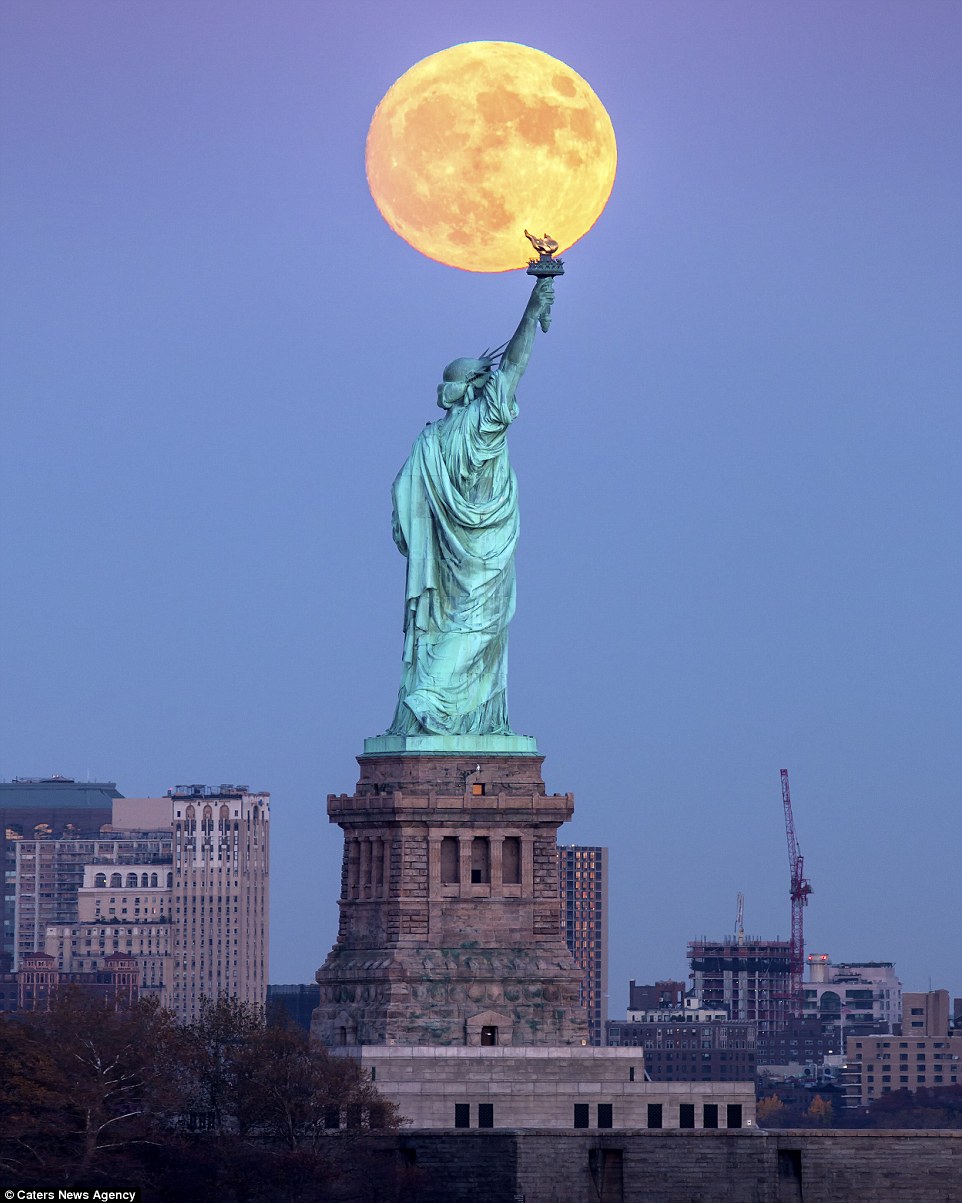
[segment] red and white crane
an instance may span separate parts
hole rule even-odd
[[[803,910],[813,889],[803,872],[803,858],[799,851],[795,831],[790,794],[788,771],[783,768],[780,772],[790,867],[791,927],[790,956],[790,989],[792,1013],[799,1017],[802,1012],[802,987],[804,963],[804,941]]]

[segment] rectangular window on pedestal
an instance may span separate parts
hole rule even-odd
[[[613,1105],[609,1103],[598,1103],[598,1123],[597,1125],[599,1129],[609,1129],[613,1127]]]
[[[503,884],[521,884],[521,859],[520,846],[521,842],[518,837],[506,837],[503,842],[502,851],[502,878]]]
[[[661,1129],[663,1124],[662,1104],[648,1104],[647,1109],[647,1127],[653,1129]]]
[[[470,1128],[470,1104],[466,1103],[455,1103],[455,1128]]]
[[[488,837],[475,837],[472,841],[471,874],[471,884],[482,884],[490,882],[490,843]]]
[[[573,1128],[589,1128],[589,1104],[585,1103],[574,1103]]]
[[[445,837],[441,839],[440,862],[441,884],[459,884],[459,840],[455,837]]]
[[[682,1103],[679,1108],[679,1127],[683,1129],[693,1129],[695,1126],[695,1105]]]
[[[719,1117],[717,1104],[704,1104],[703,1111],[703,1128],[718,1128],[718,1121]]]
[[[482,1103],[478,1105],[478,1128],[494,1128],[494,1106],[490,1103]]]
[[[741,1128],[743,1123],[742,1116],[742,1104],[727,1104],[727,1128]]]

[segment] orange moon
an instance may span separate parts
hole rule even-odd
[[[548,234],[566,250],[591,228],[608,201],[616,172],[616,141],[609,116],[590,86],[566,64],[538,50],[510,42],[473,42],[452,47],[423,59],[397,80],[376,108],[365,147],[367,178],[375,204],[391,228],[418,251],[442,264],[478,272],[501,272],[525,266],[535,253],[523,233]]]

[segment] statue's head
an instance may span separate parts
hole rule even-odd
[[[438,388],[438,405],[445,410],[470,400],[469,391],[484,383],[491,370],[492,362],[489,358],[471,358],[465,357],[456,359],[447,365],[443,372],[442,382]]]
[[[442,382],[438,387],[438,406],[446,410],[463,403],[470,401],[476,389],[483,388],[493,370],[495,362],[503,348],[499,348],[493,351],[486,350],[479,358],[458,358],[447,365],[443,372]]]

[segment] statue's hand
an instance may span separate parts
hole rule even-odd
[[[543,312],[545,308],[550,308],[554,301],[554,288],[552,279],[549,277],[539,279],[534,288],[534,293],[540,304],[540,311]]]
[[[547,333],[551,320],[551,308],[554,301],[554,292],[553,281],[550,277],[539,279],[533,291],[533,298],[538,305],[534,315],[538,320],[543,332]]]

